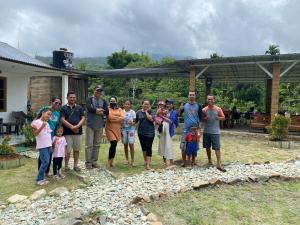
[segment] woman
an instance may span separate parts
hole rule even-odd
[[[136,115],[135,111],[131,109],[132,105],[132,104],[131,100],[127,99],[124,102],[124,111],[123,109],[124,115],[124,119],[122,123],[122,141],[124,145],[124,150],[126,162],[124,163],[129,164],[128,147],[129,145],[130,150],[131,162],[131,166],[135,167],[134,160],[134,152],[135,132],[135,125]]]
[[[168,159],[171,166],[173,163],[172,141],[172,139],[173,135],[174,137],[174,127],[178,127],[178,122],[177,113],[175,109],[174,108],[174,102],[169,99],[165,101],[167,110],[167,115],[163,118],[162,127],[162,131],[159,139],[158,154],[163,157],[163,160],[166,165]]]
[[[150,168],[152,153],[152,146],[155,134],[154,119],[152,115],[151,114],[150,105],[150,101],[145,99],[142,103],[142,109],[136,112],[136,123],[138,123],[138,135],[141,146],[143,153],[144,159],[144,163],[146,167],[147,170],[152,169]]]
[[[124,118],[124,112],[118,107],[117,102],[117,97],[113,96],[109,98],[109,112],[106,123],[105,128],[105,130],[108,141],[110,141],[110,145],[108,159],[108,166],[113,167],[113,161],[115,157],[117,144],[118,142],[121,138],[121,124]]]

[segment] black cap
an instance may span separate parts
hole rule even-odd
[[[97,85],[95,88],[95,90],[100,92],[104,90],[103,89],[101,85]]]
[[[164,102],[167,103],[174,104],[174,101],[172,99],[168,99]]]

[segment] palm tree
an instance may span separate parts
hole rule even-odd
[[[268,50],[266,50],[265,54],[268,55],[280,55],[280,52],[279,45],[270,44]]]

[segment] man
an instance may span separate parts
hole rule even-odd
[[[189,92],[188,97],[188,102],[184,104],[181,104],[177,114],[182,115],[183,112],[184,114],[184,127],[182,133],[181,143],[180,146],[182,153],[182,158],[183,162],[182,166],[185,167],[186,165],[186,144],[185,137],[191,126],[192,127],[199,127],[199,133],[200,131],[200,126],[202,113],[202,109],[201,105],[196,102],[196,96],[195,92]]]
[[[87,169],[98,168],[100,167],[97,162],[98,161],[99,151],[100,144],[103,133],[104,121],[104,115],[108,117],[109,110],[106,101],[101,97],[103,91],[101,86],[96,86],[94,90],[94,95],[89,97],[88,97],[86,105],[87,107],[87,116],[86,139],[86,146],[85,150],[86,166]]]
[[[226,120],[223,112],[221,108],[215,105],[214,106],[215,100],[215,99],[213,95],[208,95],[207,98],[207,102],[208,106],[202,109],[203,113],[205,116],[203,119],[204,123],[203,138],[203,148],[207,148],[206,149],[208,160],[208,165],[212,165],[211,154],[211,147],[215,152],[217,160],[217,169],[223,172],[227,172],[226,171],[221,165],[220,139],[220,121]]]
[[[61,108],[61,121],[64,129],[63,134],[65,136],[67,143],[67,154],[65,160],[65,170],[68,171],[70,170],[68,166],[69,161],[72,150],[73,150],[74,164],[74,171],[79,172],[80,172],[80,168],[78,166],[79,157],[79,153],[81,145],[82,133],[82,126],[85,120],[83,108],[79,105],[76,104],[76,96],[75,92],[71,91],[70,90],[67,94],[67,99],[68,103]]]

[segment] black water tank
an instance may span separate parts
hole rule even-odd
[[[73,59],[74,53],[70,52],[65,48],[61,48],[58,50],[53,51],[53,66],[58,68],[67,69],[73,69],[74,67],[73,63]]]

